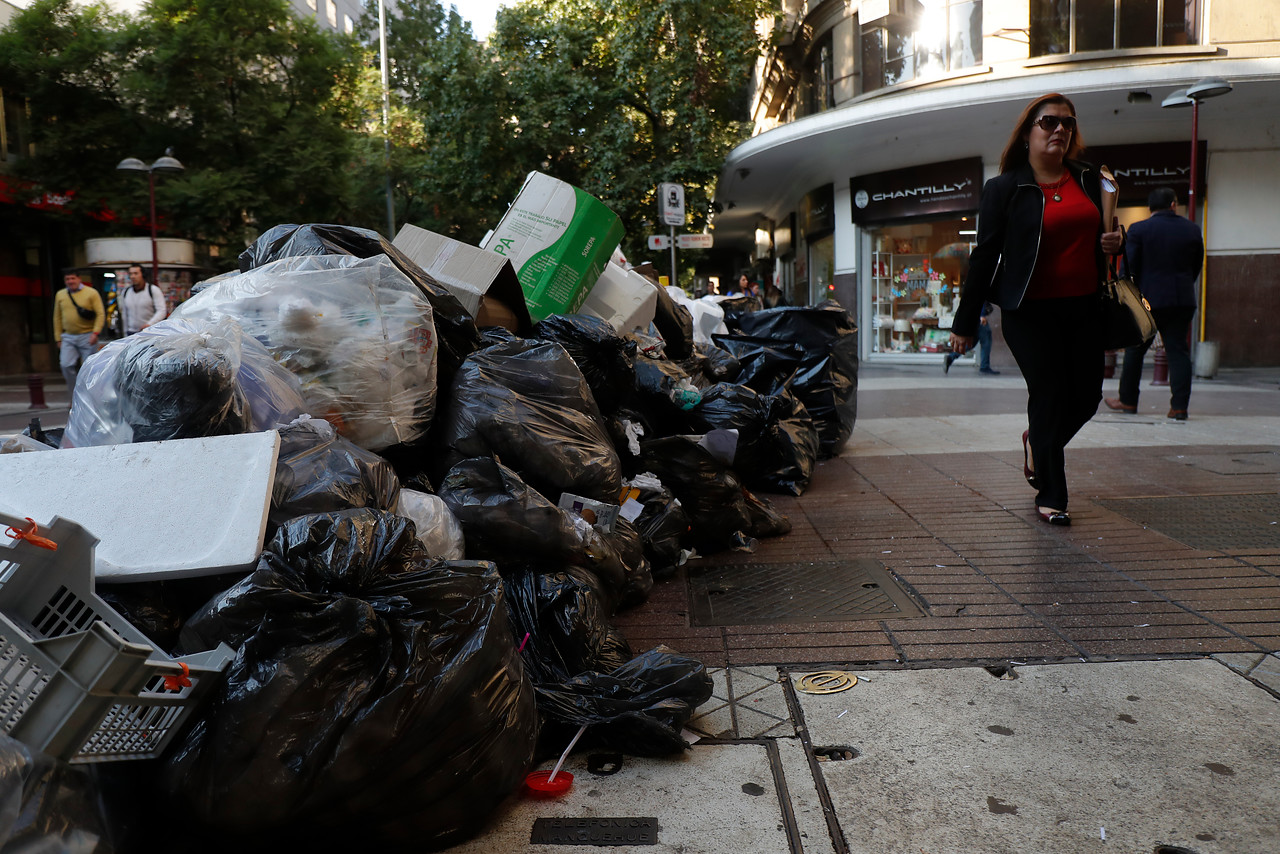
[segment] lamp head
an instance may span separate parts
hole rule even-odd
[[[157,159],[152,165],[151,169],[157,172],[164,173],[178,173],[184,171],[185,167],[175,158],[167,154]]]
[[[1164,98],[1161,104],[1161,108],[1171,108],[1192,106],[1196,103],[1195,99],[1188,97],[1187,90],[1183,89],[1174,92]]]
[[[147,165],[137,158],[130,157],[121,161],[116,168],[117,170],[128,171],[146,172],[150,171]]]
[[[1208,77],[1200,79],[1186,90],[1186,96],[1197,101],[1225,94],[1232,91],[1233,85],[1225,79],[1220,77]]]

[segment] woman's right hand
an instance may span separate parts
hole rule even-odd
[[[949,340],[949,344],[953,352],[963,355],[976,345],[976,336],[961,336],[951,332]]]

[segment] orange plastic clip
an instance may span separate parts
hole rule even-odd
[[[32,518],[25,517],[30,524],[30,528],[23,530],[19,530],[12,527],[7,527],[5,533],[10,537],[17,540],[25,540],[35,546],[51,550],[57,550],[57,543],[49,539],[37,535],[39,528]]]
[[[191,687],[192,684],[189,678],[189,666],[184,662],[177,662],[182,670],[182,675],[165,675],[164,678],[165,689],[171,691],[179,691],[185,687]]]

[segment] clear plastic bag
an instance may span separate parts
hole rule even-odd
[[[269,430],[294,419],[306,411],[298,380],[274,360],[271,354],[233,319],[183,319],[170,317],[128,338],[112,342],[86,360],[78,377],[62,447],[82,447]]]
[[[465,555],[465,546],[463,530],[460,523],[443,500],[438,496],[406,488],[399,491],[399,514],[414,521],[418,538],[431,556],[449,560],[461,560]]]
[[[418,288],[384,255],[363,259],[352,256],[312,256],[285,258],[211,285],[176,309],[173,317],[209,320],[234,317],[300,380],[309,413],[332,422],[344,436],[361,447],[375,451],[425,435],[435,410],[438,348],[431,306]]]

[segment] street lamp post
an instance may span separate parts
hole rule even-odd
[[[1223,78],[1209,77],[1198,81],[1186,89],[1178,90],[1172,93],[1163,100],[1161,106],[1167,108],[1192,107],[1192,125],[1190,187],[1188,194],[1188,220],[1196,222],[1196,208],[1198,173],[1198,114],[1199,104],[1201,100],[1225,94],[1232,90],[1232,84]]]
[[[1206,77],[1197,81],[1186,89],[1173,92],[1162,101],[1162,108],[1192,107],[1192,129],[1190,175],[1190,186],[1188,194],[1188,219],[1195,224],[1197,213],[1196,207],[1198,176],[1198,109],[1201,100],[1229,93],[1233,88],[1231,82],[1219,77]],[[1206,341],[1207,284],[1202,273],[1200,285],[1199,332],[1196,339],[1199,343],[1195,358],[1196,376],[1213,376],[1217,369],[1217,352],[1216,343]]]
[[[149,184],[150,230],[152,265],[152,284],[159,284],[158,278],[157,230],[155,196],[155,176],[156,172],[174,174],[183,172],[185,168],[174,156],[172,148],[168,148],[164,155],[149,165],[134,157],[124,159],[116,167],[119,171],[147,172]]]

